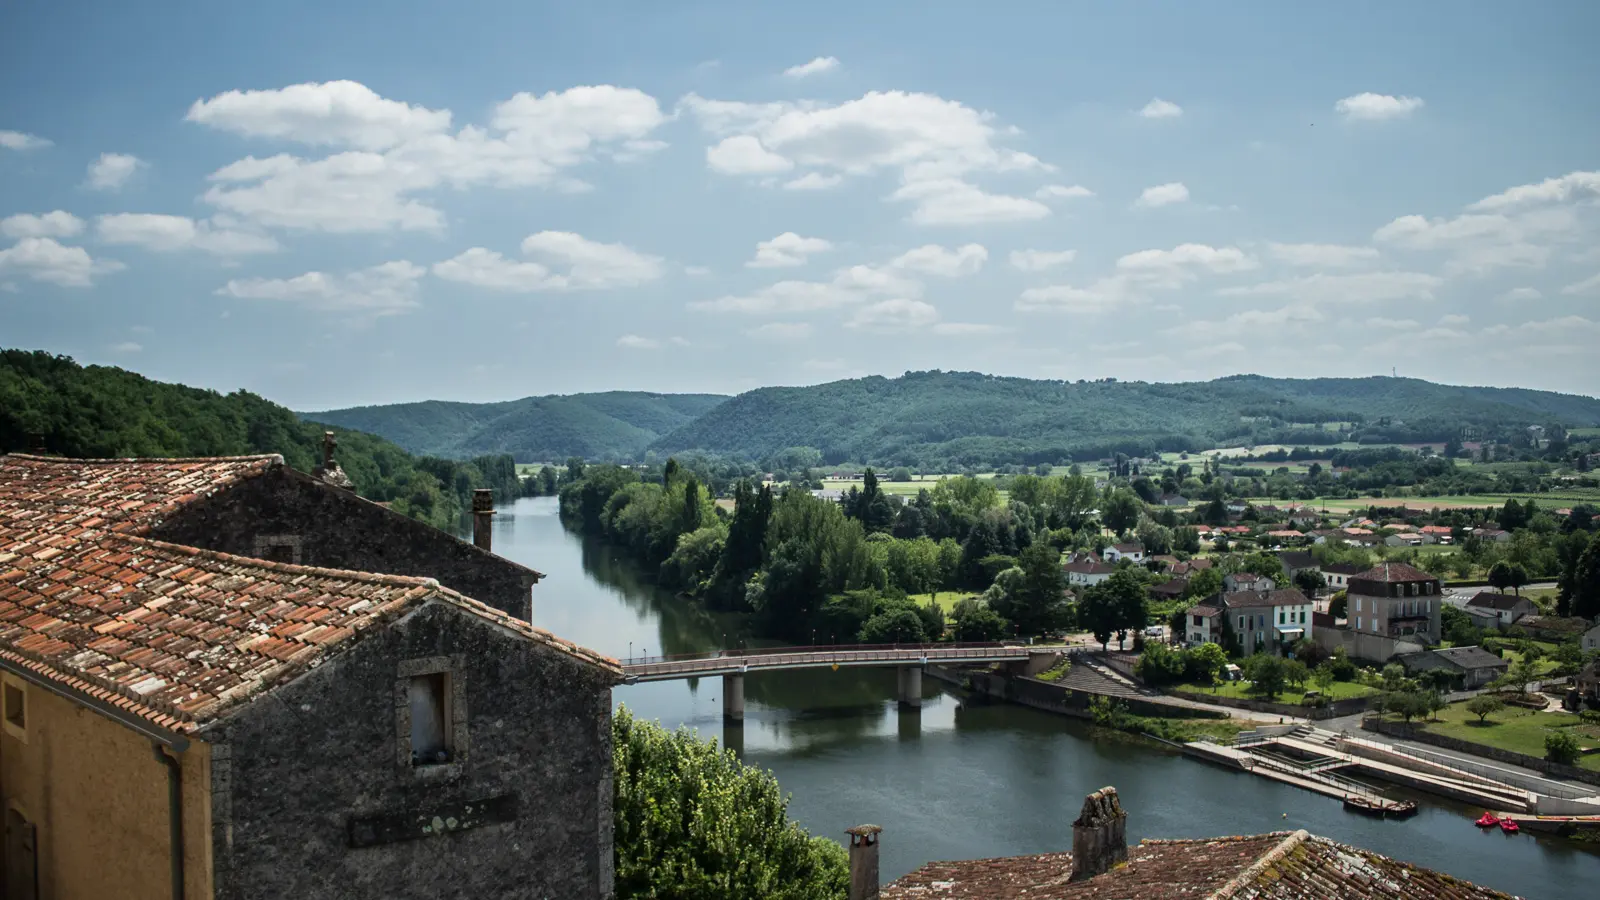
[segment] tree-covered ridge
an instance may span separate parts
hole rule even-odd
[[[619,391],[615,392],[529,397],[518,400],[483,404],[434,401],[302,413],[302,418],[381,435],[412,452],[462,459],[478,455],[509,453],[520,463],[556,460],[574,456],[596,459],[632,459],[658,437],[684,425],[726,400],[726,396],[703,394],[661,394]]]
[[[1530,390],[1449,386],[1407,378],[1275,379],[1245,374],[1203,383],[1079,382],[1039,381],[966,372],[912,372],[898,378],[869,377],[807,387],[763,388],[737,396],[656,441],[650,448],[662,455],[691,449],[763,459],[791,446],[821,448],[825,459],[950,470],[966,466],[1048,462],[1160,450],[1194,450],[1235,443],[1331,444],[1339,442],[1440,441],[1467,433],[1489,436],[1552,421],[1581,427],[1600,422],[1600,399]]]
[[[323,425],[301,421],[292,411],[243,390],[228,394],[154,381],[116,367],[81,366],[68,357],[38,351],[0,350],[0,452],[42,450],[77,458],[198,457],[278,453],[293,468],[308,472],[320,462]],[[474,488],[489,487],[502,497],[514,497],[523,491],[510,456],[484,457],[465,462],[413,456],[384,438],[336,427],[338,461],[362,497],[391,504],[393,509],[442,528],[453,529]]]

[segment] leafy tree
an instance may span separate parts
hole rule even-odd
[[[1503,709],[1505,704],[1498,698],[1488,694],[1482,694],[1468,701],[1466,708],[1471,713],[1478,716],[1480,724],[1485,724],[1488,716]]]
[[[1591,619],[1600,615],[1600,533],[1598,531],[1576,563],[1571,580],[1572,614]]]
[[[1502,529],[1508,531],[1513,531],[1527,526],[1529,518],[1528,511],[1513,498],[1507,500],[1501,512],[1499,519],[1499,524]]]
[[[732,752],[700,740],[686,728],[670,733],[654,723],[639,721],[623,706],[612,718],[614,776],[612,805],[616,895],[620,898],[677,898],[701,900],[730,897],[766,897],[804,900],[847,897],[849,860],[843,846],[822,837],[812,837],[787,817],[787,800],[771,773],[743,765]]]
[[[1507,588],[1514,588],[1520,596],[1520,587],[1527,582],[1527,574],[1521,566],[1503,561],[1499,561],[1489,568],[1487,579],[1491,585],[1502,591]],[[1507,503],[1516,502],[1512,500]]]
[[[1117,489],[1109,493],[1100,515],[1106,526],[1121,536],[1137,525],[1142,510],[1142,504],[1137,495],[1126,489]]]
[[[1287,680],[1287,671],[1283,660],[1267,654],[1257,654],[1247,659],[1242,667],[1245,677],[1251,681],[1251,693],[1274,700],[1284,690]]]
[[[1186,676],[1188,680],[1204,684],[1214,684],[1228,664],[1226,652],[1218,644],[1206,643],[1185,651]]]
[[[1315,668],[1312,674],[1312,680],[1325,696],[1330,692],[1336,680],[1334,669],[1331,662],[1325,662]]]
[[[1187,585],[1185,589],[1185,598],[1191,600],[1199,600],[1216,595],[1223,589],[1222,573],[1216,567],[1194,570],[1189,576]]]
[[[1306,569],[1297,571],[1293,579],[1293,585],[1309,597],[1314,595],[1326,587],[1326,581],[1321,572],[1313,569]]]
[[[1298,689],[1303,689],[1305,684],[1310,678],[1310,670],[1304,662],[1298,659],[1289,659],[1283,661],[1284,677],[1287,683]]]
[[[1120,569],[1107,580],[1084,591],[1079,606],[1079,623],[1092,632],[1105,649],[1113,632],[1123,632],[1131,628],[1143,628],[1148,619],[1147,596],[1144,584],[1132,569]]]
[[[923,643],[929,640],[924,628],[923,620],[914,610],[900,609],[890,612],[880,613],[868,619],[862,626],[858,639],[859,643],[872,644],[909,643]]]
[[[1544,743],[1547,760],[1564,765],[1574,765],[1578,762],[1581,752],[1578,740],[1567,730],[1553,730],[1546,735]]]
[[[1332,596],[1329,603],[1329,614],[1337,619],[1346,618],[1348,611],[1348,597],[1346,591],[1339,591]]]
[[[1008,633],[1009,627],[1007,622],[986,603],[975,598],[965,598],[956,604],[951,613],[954,639],[960,642],[984,642],[1001,640]]]
[[[1065,583],[1060,565],[1059,553],[1046,542],[1038,541],[1023,550],[1018,559],[1018,566],[1023,574],[1023,580],[1016,593],[1009,598],[1008,608],[995,610],[1015,624],[1021,634],[1036,634],[1054,630],[1064,626],[1068,613],[1064,595]]]
[[[1154,643],[1146,646],[1136,667],[1137,674],[1148,684],[1159,685],[1174,683],[1182,679],[1186,672],[1186,662],[1182,653],[1173,650],[1164,644]]]

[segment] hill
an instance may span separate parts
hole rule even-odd
[[[800,446],[822,449],[825,460],[917,466],[946,470],[967,466],[1096,458],[1116,452],[1145,453],[1157,450],[1195,450],[1230,444],[1442,441],[1450,437],[1505,434],[1528,425],[1557,422],[1574,427],[1600,423],[1600,399],[1532,390],[1452,386],[1401,378],[1281,379],[1244,375],[1197,383],[1083,382],[1040,381],[969,373],[930,371],[909,373],[899,378],[870,377],[806,387],[764,388],[741,394],[655,441],[649,448],[662,454],[695,449],[760,459],[786,448]]]
[[[320,462],[323,425],[301,421],[291,410],[243,390],[228,394],[154,381],[116,367],[81,366],[68,357],[38,351],[0,350],[0,452],[43,450],[79,458],[113,458],[142,456],[197,457],[279,453],[291,467],[308,472]],[[473,487],[490,487],[503,497],[516,497],[520,489],[510,457],[486,458],[460,463],[442,459],[416,458],[387,439],[335,427],[338,438],[337,460],[363,497],[391,503],[393,509],[443,528],[453,529]]]
[[[378,434],[412,452],[454,458],[509,452],[520,462],[560,460],[573,456],[595,459],[631,459],[657,438],[690,422],[728,399],[722,395],[607,392],[531,397],[518,400],[483,404],[434,401],[300,413],[303,419]]]

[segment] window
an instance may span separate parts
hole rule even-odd
[[[462,657],[458,655],[410,659],[399,661],[393,696],[396,710],[396,762],[402,770],[420,778],[451,779],[460,775],[467,760],[469,737],[467,707]]]
[[[1285,615],[1285,610],[1279,610],[1278,615],[1278,624],[1282,625],[1286,624]]]
[[[259,535],[254,538],[254,551],[252,555],[256,558],[276,562],[299,565],[302,560],[302,544],[299,535]]]
[[[408,690],[411,718],[411,757],[413,766],[435,765],[449,762],[451,758],[450,747],[448,672],[435,672],[411,677]]]
[[[0,688],[0,704],[3,708],[4,731],[21,741],[26,742],[28,738],[27,727],[28,714],[27,707],[27,688],[25,683],[7,673]]]
[[[1362,598],[1358,595],[1355,599],[1355,610],[1358,612],[1362,611]]]

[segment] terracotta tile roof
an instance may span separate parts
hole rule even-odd
[[[1371,852],[1300,832],[1195,840],[1148,840],[1128,850],[1128,863],[1094,878],[1070,883],[1071,853],[993,859],[931,863],[884,887],[882,900],[1152,900],[1179,897],[1219,900],[1362,900],[1397,897],[1424,900],[1508,900],[1509,895]]]
[[[1276,589],[1271,591],[1243,591],[1225,592],[1222,596],[1224,606],[1228,608],[1247,608],[1304,605],[1313,602],[1297,589]]]
[[[1396,583],[1426,581],[1438,581],[1436,577],[1407,564],[1395,562],[1385,562],[1352,577],[1351,579],[1377,583]]]
[[[339,652],[362,632],[430,601],[443,601],[620,676],[618,663],[441,586],[433,579],[322,569],[246,558],[125,535],[90,534],[9,558],[0,569],[0,658],[176,732],[190,732]]]

